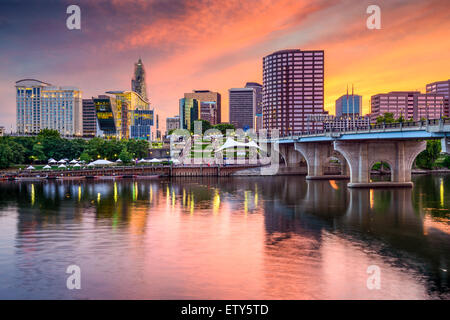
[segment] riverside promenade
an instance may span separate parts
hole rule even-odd
[[[241,165],[192,165],[172,166],[168,165],[148,166],[131,166],[109,167],[71,170],[24,170],[12,172],[5,172],[0,174],[0,179],[4,180],[23,179],[52,179],[61,178],[72,179],[86,177],[84,178],[107,177],[136,177],[159,176],[173,177],[196,176],[217,176],[224,177],[229,176],[238,171],[253,168],[260,167],[260,165],[255,165],[245,164]]]

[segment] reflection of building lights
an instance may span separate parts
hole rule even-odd
[[[440,205],[443,209],[444,205],[444,182],[442,176],[440,179]]]
[[[192,192],[191,191],[190,207],[190,214],[193,215],[194,213],[194,193]]]
[[[151,185],[150,190],[150,203],[152,203],[153,199],[153,189]]]
[[[101,193],[98,193],[97,196],[97,203],[100,203],[101,197]]]
[[[81,186],[78,186],[78,202],[82,201],[81,200]]]
[[[35,202],[35,189],[34,184],[31,184],[31,205],[33,206]]]
[[[138,197],[138,187],[137,182],[135,182],[133,188],[133,201],[136,201]]]
[[[166,206],[169,206],[170,202],[170,192],[168,184],[166,187]]]
[[[218,189],[215,189],[215,192],[213,200],[213,213],[216,214],[217,214],[220,206],[220,195]]]
[[[118,197],[117,187],[117,183],[115,181],[114,184],[114,202],[117,203]]]
[[[329,180],[329,182],[331,186],[334,190],[338,190],[339,188],[335,180]]]
[[[374,191],[375,190],[371,189],[369,191],[369,196],[370,208],[373,209],[374,207]]]
[[[186,192],[184,188],[183,189],[182,204],[184,208],[186,205]]]
[[[255,207],[256,209],[258,205],[258,187],[256,183],[255,184],[255,197],[254,201]]]
[[[176,207],[175,206],[175,192],[173,188],[172,189],[172,208]]]

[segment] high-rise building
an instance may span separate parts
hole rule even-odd
[[[72,87],[57,87],[41,81],[33,79],[25,79],[15,82],[16,91],[17,113],[16,124],[18,133],[25,134],[39,133],[43,129],[52,129],[57,130],[62,136],[81,136],[83,128],[82,119],[82,113],[81,92],[78,88]]]
[[[209,102],[210,111],[207,111],[207,105],[204,105],[204,114],[206,118],[202,118],[202,113],[199,114],[200,119],[207,120],[213,125],[217,124],[221,122],[221,94],[217,92],[213,92],[209,90],[194,90],[193,92],[184,94],[184,99],[194,99],[198,100],[199,106],[200,108],[202,102]],[[215,105],[211,104],[215,101]]]
[[[147,101],[149,100],[148,98],[146,86],[146,75],[144,66],[140,57],[137,63],[135,63],[134,74],[134,76],[131,82],[131,90],[139,94],[143,99]]]
[[[133,124],[132,119],[135,111],[150,111],[150,106],[148,102],[136,92],[132,91],[107,91],[107,95],[103,95],[93,99],[96,110],[97,122],[102,135],[106,137],[121,139],[126,139],[130,138],[130,129]],[[144,130],[152,130],[148,128]]]
[[[130,118],[131,122],[130,123],[130,138],[135,139],[140,139],[151,140],[152,137],[151,130],[154,124],[154,110],[143,110],[135,109],[130,112],[131,117]]]
[[[447,99],[450,97],[450,78],[449,80],[439,81],[431,83],[426,85],[426,93],[433,93],[440,94],[444,95]]]
[[[254,82],[247,82],[245,87],[248,88],[254,88],[255,92],[255,99],[256,106],[255,104],[254,119],[254,128],[256,131],[262,129],[262,96],[263,88],[261,84]]]
[[[335,105],[335,109],[336,117],[347,116],[354,116],[356,117],[361,115],[362,101],[362,97],[363,96],[351,94],[350,96],[347,92],[347,94],[342,96],[336,100]]]
[[[256,96],[254,88],[233,88],[229,90],[229,122],[234,125],[236,129],[254,129],[254,117],[256,105]]]
[[[180,118],[179,116],[176,116],[172,117],[167,117],[166,120],[166,135],[168,135],[170,131],[175,130],[180,128]]]
[[[444,116],[450,117],[450,78],[449,80],[441,81],[434,82],[426,85],[426,93],[431,93],[444,95],[446,102],[445,100],[444,112]]]
[[[445,96],[441,94],[431,93],[421,93],[418,91],[394,91],[388,93],[375,95],[371,97],[371,121],[375,123],[377,116],[382,116],[386,113],[392,113],[395,119],[396,118],[402,117],[409,120],[410,119],[417,121],[421,119],[437,119],[444,115],[445,107]]]
[[[208,121],[211,125],[215,125],[219,123],[218,118],[218,111],[217,102],[215,101],[202,101],[204,102],[200,102],[200,119]]]
[[[312,50],[304,51],[297,49],[285,50],[275,52],[263,58],[263,128],[268,129],[278,129],[282,135],[305,132],[312,130],[322,129],[322,124],[313,122],[307,120],[308,115],[315,114],[322,114],[324,110],[324,50]]]
[[[199,120],[199,102],[197,99],[189,98],[183,98],[179,100],[180,120],[180,129],[186,129],[192,131],[194,128],[194,121]]]
[[[92,99],[83,99],[82,102],[83,134],[84,137],[92,137],[96,136],[97,130],[97,119],[95,107],[94,102]]]

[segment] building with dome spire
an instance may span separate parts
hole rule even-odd
[[[145,78],[145,69],[141,59],[140,57],[137,63],[135,63],[134,74],[133,78],[131,82],[131,90],[139,94],[143,99],[148,101],[149,100],[147,94]]]

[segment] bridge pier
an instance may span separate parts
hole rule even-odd
[[[334,141],[334,148],[342,154],[348,162],[350,169],[350,182],[347,187],[412,187],[411,176],[411,168],[414,161],[418,154],[426,149],[426,141],[403,140],[379,141],[373,140],[371,141]],[[376,182],[372,182],[370,178],[370,172],[372,167],[375,163],[381,161],[388,163],[391,169],[391,181]]]
[[[308,170],[308,174],[306,178],[309,180],[348,179],[348,176],[345,174],[348,172],[346,159],[335,151],[331,142],[323,142],[319,143],[294,143],[294,149],[303,155],[307,163]],[[324,168],[330,158],[336,158],[340,161],[341,167],[341,175],[325,175]]]

